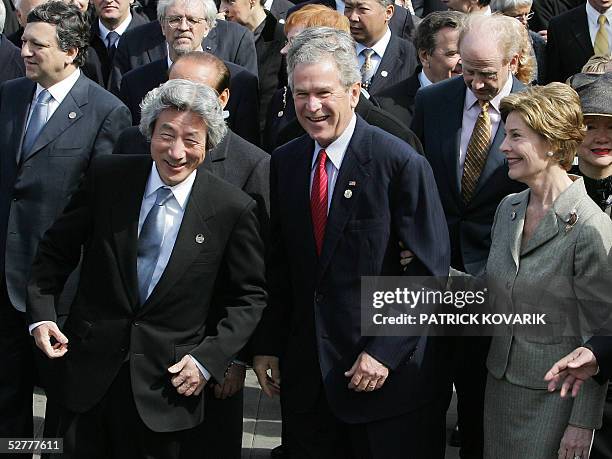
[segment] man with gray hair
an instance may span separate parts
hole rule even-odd
[[[25,72],[25,66],[20,54],[20,49],[11,43],[3,33],[3,28],[6,15],[6,10],[4,4],[0,3],[0,61],[2,65],[0,68],[0,83],[12,79],[24,76]]]
[[[227,133],[220,104],[213,89],[185,80],[171,80],[145,97],[140,129],[151,142],[151,156],[117,155],[93,160],[85,183],[41,242],[29,286],[28,314],[31,322],[39,324],[33,333],[37,346],[50,358],[64,358],[63,386],[66,415],[62,422],[65,452],[75,458],[107,457],[120,458],[178,458],[191,430],[203,421],[204,406],[203,387],[213,378],[222,385],[227,366],[250,337],[266,302],[263,274],[263,244],[259,234],[255,203],[249,196],[200,167],[208,151],[216,146]],[[84,254],[78,292],[62,332],[55,323],[55,298],[82,253]],[[221,317],[213,331],[207,333],[207,320]]]
[[[408,144],[367,123],[353,113],[360,93],[360,76],[352,38],[345,32],[329,28],[308,28],[294,38],[288,56],[288,73],[298,119],[307,134],[279,148],[272,155],[270,176],[271,234],[267,267],[270,302],[254,338],[254,367],[261,387],[268,396],[281,392],[284,422],[284,443],[291,458],[314,457],[335,457],[393,458],[414,457],[443,458],[444,412],[435,389],[432,361],[434,346],[424,337],[367,337],[361,335],[360,277],[403,275],[399,260],[400,243],[416,255],[404,274],[447,276],[449,260],[448,235],[444,227],[443,212],[428,162]]]

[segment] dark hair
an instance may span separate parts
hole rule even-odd
[[[489,5],[491,0],[478,0],[478,4],[480,7],[484,7]]]
[[[230,89],[230,71],[222,60],[210,53],[199,51],[193,51],[180,56],[173,64],[173,66],[180,61],[190,61],[200,66],[210,65],[214,68],[217,79],[213,88],[220,94],[226,89]]]
[[[414,38],[414,43],[417,51],[424,51],[431,56],[436,48],[436,35],[442,28],[450,28],[460,30],[463,25],[466,15],[461,12],[449,10],[450,11],[436,11],[429,14],[420,22],[415,31]]]
[[[90,28],[88,21],[78,8],[77,6],[57,1],[49,1],[38,6],[31,11],[27,17],[27,23],[43,22],[56,26],[56,37],[60,49],[65,52],[72,48],[77,48],[77,54],[73,62],[77,67],[81,67],[85,62],[89,40]]]

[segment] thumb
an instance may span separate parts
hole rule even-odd
[[[186,359],[189,358],[186,354],[181,360],[170,367],[168,369],[169,372],[174,374],[178,373],[182,370],[186,363]]]
[[[66,336],[60,331],[56,324],[52,324],[52,325],[49,329],[49,334],[55,338],[60,344],[67,344],[68,340]]]
[[[589,363],[589,356],[585,353],[581,353],[573,360],[569,362],[568,362],[567,366],[570,368],[578,368],[585,364]]]
[[[345,377],[352,377],[356,370],[358,365],[358,360],[360,359],[357,359],[354,363],[350,370],[349,370],[344,373]]]

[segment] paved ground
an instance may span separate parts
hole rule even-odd
[[[269,459],[269,451],[280,443],[280,408],[277,399],[270,399],[259,390],[254,372],[248,371],[245,392],[243,447],[242,459]],[[34,398],[34,407],[37,436],[41,437],[45,402],[45,397],[39,392]],[[447,419],[449,432],[456,420],[456,412],[454,399]],[[447,447],[446,459],[459,459],[457,448]]]

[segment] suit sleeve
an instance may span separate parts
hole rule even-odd
[[[258,222],[256,214],[256,204],[252,201],[243,211],[234,228],[225,249],[224,258],[219,275],[223,277],[223,283],[218,285],[215,295],[215,303],[225,308],[225,315],[217,324],[215,335],[207,336],[190,354],[198,360],[214,377],[218,382],[222,383],[225,372],[230,362],[246,344],[258,323],[267,300],[265,284],[263,243],[259,233]]]
[[[450,264],[450,245],[445,217],[430,166],[423,157],[413,154],[404,164],[392,188],[392,201],[393,229],[405,246],[415,254],[415,260],[408,265],[405,275],[447,277]],[[416,350],[419,337],[375,337],[368,342],[365,351],[393,370]]]
[[[92,157],[103,154],[111,154],[113,151],[115,143],[123,130],[131,126],[131,116],[127,107],[122,104],[118,104],[113,110],[111,110],[104,120],[94,142],[92,153]]]
[[[612,378],[612,336],[593,336],[586,344],[587,347],[592,350],[597,360],[599,367],[599,374],[594,378],[599,381],[603,382]]]
[[[269,156],[261,159],[253,169],[242,189],[253,198],[257,204],[257,212],[260,225],[260,230],[265,247],[269,243],[270,210],[270,189],[269,184],[270,162]]]

